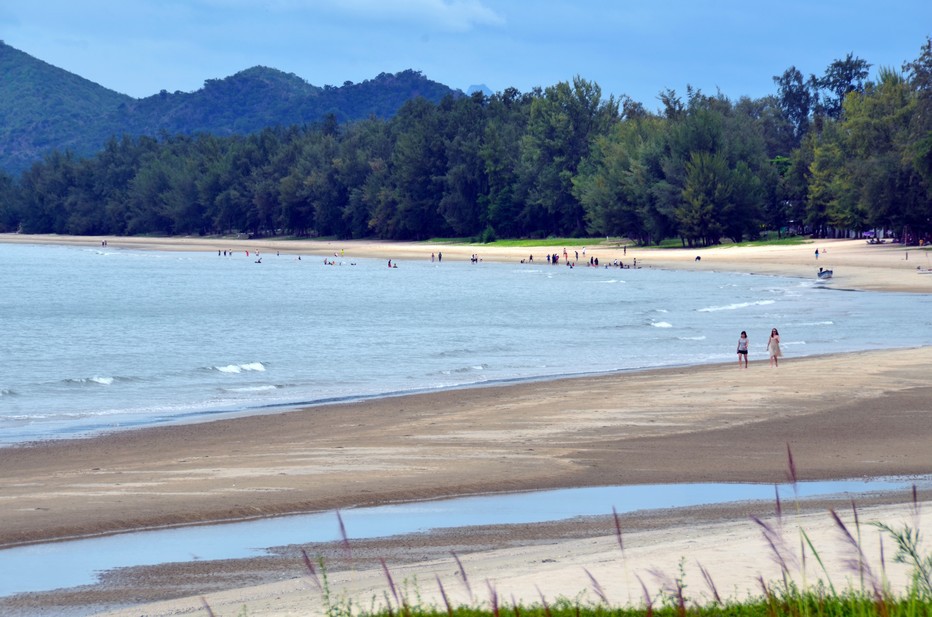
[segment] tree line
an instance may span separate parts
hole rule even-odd
[[[776,93],[759,99],[730,99],[688,88],[684,97],[669,89],[659,94],[660,107],[655,113],[627,97],[604,97],[598,84],[580,78],[524,93],[511,88],[492,96],[448,97],[436,104],[419,97],[406,103],[394,117],[339,124],[333,114],[314,125],[268,128],[246,136],[176,135],[112,138],[95,156],[80,158],[68,152],[52,152],[17,178],[0,173],[0,231],[86,235],[229,235],[366,238],[421,240],[434,237],[458,237],[486,241],[503,237],[617,236],[648,244],[676,237],[689,247],[755,238],[768,229],[820,235],[848,235],[874,229],[889,230],[905,240],[928,238],[932,231],[932,39],[927,39],[917,58],[898,69],[882,67],[871,82],[868,62],[851,55],[833,62],[822,76],[805,76],[793,66],[774,78]]]

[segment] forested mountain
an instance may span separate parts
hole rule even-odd
[[[767,230],[786,230],[823,237],[881,230],[907,242],[932,241],[932,39],[926,40],[917,57],[896,69],[883,67],[870,79],[870,63],[851,54],[832,62],[821,75],[805,75],[793,65],[774,78],[775,94],[757,99],[708,95],[687,86],[685,97],[670,89],[659,94],[661,109],[653,113],[629,98],[604,97],[599,86],[580,77],[526,93],[510,88],[493,95],[447,96],[436,102],[420,97],[410,99],[393,115],[340,123],[335,118],[234,134],[166,132],[155,136],[113,138],[93,157],[55,150],[17,177],[0,172],[0,231],[71,234],[250,235],[390,239],[604,236],[624,237],[645,245],[676,237],[686,246],[699,246],[755,238]],[[253,93],[265,88],[291,93],[278,101],[283,108],[304,97],[300,79],[256,68],[207,86],[197,96],[226,100],[225,90]],[[405,73],[378,79],[402,81],[419,76]]]
[[[99,151],[111,136],[210,133],[216,135],[248,134],[267,127],[299,125],[320,122],[326,118],[339,123],[370,117],[389,118],[409,99],[420,96],[437,103],[445,96],[462,94],[410,70],[395,74],[384,74],[358,84],[347,82],[339,87],[315,87],[295,75],[264,67],[253,67],[226,78],[207,80],[203,88],[194,92],[163,92],[141,99],[133,99],[41,61],[0,42],[0,169],[17,174],[52,150],[70,151],[79,156],[91,155]]]
[[[71,150],[80,155],[90,155],[97,151],[119,124],[120,106],[132,102],[131,97],[114,92],[78,76],[45,63],[7,45],[0,41],[0,169],[10,172],[19,172],[54,149]]]

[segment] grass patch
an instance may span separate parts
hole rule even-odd
[[[763,234],[760,239],[740,242],[734,242],[726,240],[719,244],[705,247],[692,247],[692,249],[700,251],[704,249],[715,248],[742,247],[779,246],[791,246],[802,245],[810,243],[811,239],[806,236],[785,236],[781,238],[774,231],[773,233]],[[671,238],[663,241],[658,245],[651,247],[640,247],[643,248],[676,249],[689,248],[684,246],[680,240]]]
[[[620,246],[626,241],[614,239],[608,240],[601,238],[553,238],[531,239],[505,239],[482,242],[475,238],[432,238],[426,242],[430,243],[456,245],[474,245],[493,248],[498,247],[526,247],[530,248],[541,247],[566,247],[579,248],[593,246]],[[628,246],[633,246],[632,242],[627,242]]]

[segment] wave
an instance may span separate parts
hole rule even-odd
[[[479,364],[476,365],[461,367],[453,369],[448,369],[439,371],[434,374],[446,375],[450,375],[468,373],[478,371],[483,371],[489,368],[487,364]]]
[[[728,310],[735,310],[755,306],[761,306],[774,304],[776,300],[761,300],[759,301],[736,303],[728,305],[708,307],[697,309],[697,312],[714,312]]]
[[[806,322],[799,325],[806,326],[829,325],[835,325],[833,321],[829,320],[828,321],[810,322]]]
[[[94,384],[107,386],[111,385],[120,378],[110,377],[106,377],[94,376],[96,377],[84,378],[72,378],[64,380],[68,384],[78,384],[76,385]]]
[[[672,328],[673,326],[669,322],[661,321],[659,322],[651,322],[651,326],[659,328]]]
[[[253,363],[237,364],[232,364],[224,366],[218,366],[210,367],[210,370],[215,370],[223,373],[236,374],[253,371],[262,372],[266,371],[266,368],[264,364],[260,362],[251,362]]]
[[[706,340],[707,337],[703,335],[699,335],[701,336],[685,336],[677,337],[677,340],[688,341],[697,341]]]
[[[272,385],[259,385],[257,386],[251,386],[232,388],[225,388],[221,391],[235,393],[243,393],[260,392],[278,390],[282,386]]]
[[[11,396],[16,396],[17,394],[14,390],[5,388],[1,389],[0,390],[0,397]]]

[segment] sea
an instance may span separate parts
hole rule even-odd
[[[749,332],[751,369],[768,370],[766,344],[771,328],[779,328],[786,363],[810,355],[932,345],[930,295],[842,290],[840,282],[746,274],[649,268],[634,269],[549,265],[542,254],[532,263],[408,260],[393,262],[337,254],[329,257],[262,252],[164,252],[101,247],[0,244],[0,362],[0,446],[307,407],[323,403],[572,376],[641,371],[652,368],[734,362],[739,331]]]

